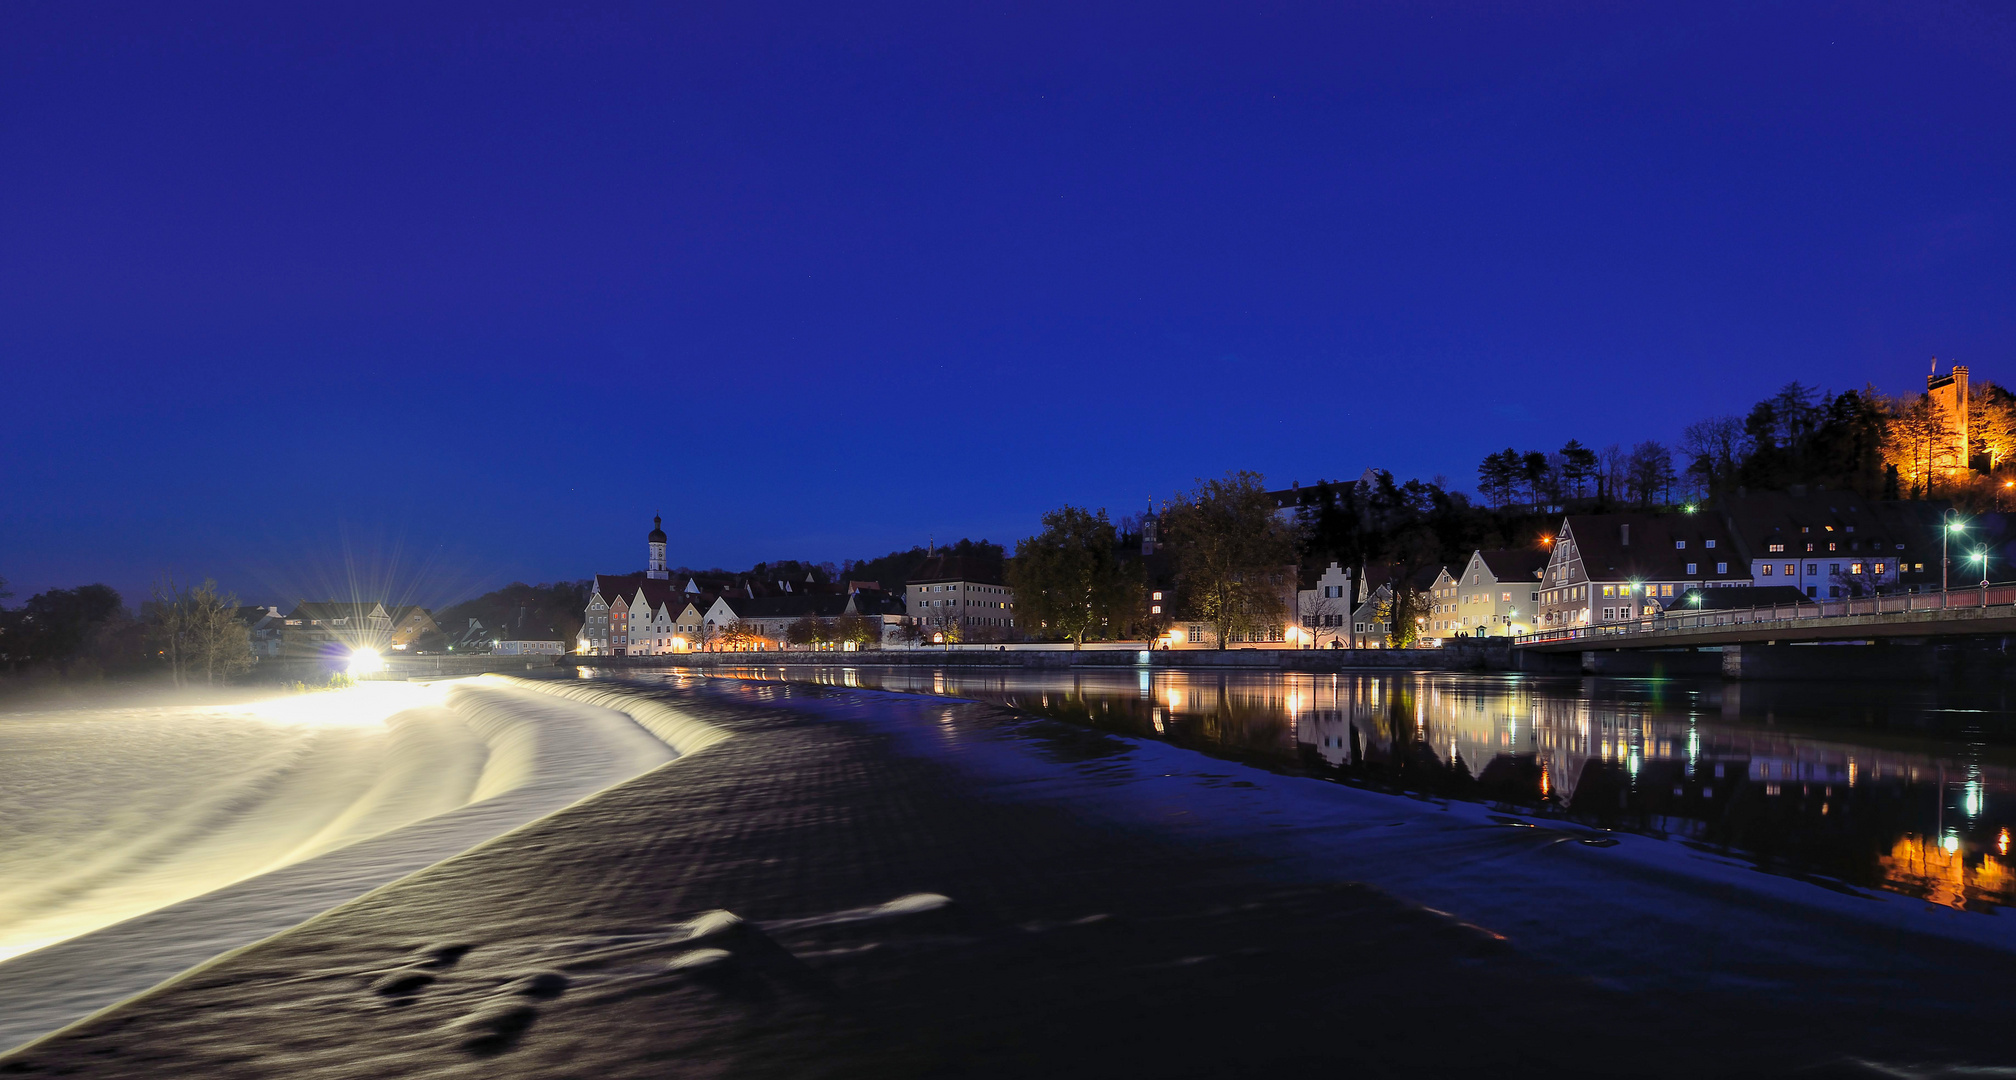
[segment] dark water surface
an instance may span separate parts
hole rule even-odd
[[[2016,701],[2001,687],[1890,686],[1418,673],[1319,675],[1262,672],[1038,671],[859,667],[714,669],[713,675],[934,694],[1001,703],[1028,713],[1172,744],[1281,771],[1397,790],[1493,802],[1607,828],[1670,836],[1745,857],[1773,872],[1898,892],[1955,908],[1983,910],[2016,902],[2009,846],[2016,821]]]

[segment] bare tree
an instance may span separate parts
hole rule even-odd
[[[1733,415],[1705,419],[1689,425],[1683,432],[1681,450],[1688,462],[1687,471],[1710,494],[1719,493],[1733,487],[1737,471],[1748,448],[1748,436],[1742,419]]]
[[[1599,496],[1611,501],[1621,501],[1624,497],[1628,472],[1628,454],[1619,444],[1609,444],[1600,452],[1600,468],[1598,474]]]

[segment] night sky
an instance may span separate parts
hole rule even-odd
[[[652,513],[664,513],[675,564],[868,558],[933,537],[1013,540],[1065,501],[1129,512],[1200,477],[1248,467],[1283,485],[1381,468],[1470,487],[1486,451],[1676,438],[1688,421],[1744,409],[1785,382],[1918,389],[1934,355],[2016,383],[2016,15],[1990,2],[1256,5],[1099,4],[319,5],[12,4],[0,23],[0,570],[17,594],[99,580],[136,593],[160,570],[215,577],[253,603],[385,587],[393,598],[441,602],[504,584],[640,569]]]

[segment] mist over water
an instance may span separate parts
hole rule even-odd
[[[439,684],[377,683],[247,705],[76,709],[0,714],[0,1049],[46,1032],[239,945],[250,943],[677,756],[668,745],[621,711],[480,680]]]

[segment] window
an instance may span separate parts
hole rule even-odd
[[[1716,574],[1728,574],[1728,563],[1724,562],[1719,562],[1716,565],[1717,567]]]
[[[1832,563],[1830,566],[1830,574],[1839,574],[1841,571],[1841,563]]]
[[[1775,543],[1768,546],[1771,553],[1783,553],[1785,546],[1781,543]]]
[[[1834,526],[1828,525],[1824,527],[1825,531],[1831,532],[1834,531]]]
[[[1796,564],[1784,564],[1783,569],[1783,573],[1788,576],[1794,575],[1796,572]]]
[[[1686,575],[1693,576],[1697,574],[1697,564],[1691,562],[1686,564]]]
[[[1151,606],[1151,613],[1156,614],[1160,614],[1162,611],[1162,607],[1159,603]]]
[[[1163,591],[1154,591],[1152,595],[1153,600],[1159,601],[1163,599]]]
[[[1852,525],[1845,526],[1845,531],[1848,533],[1854,533],[1856,528]]]
[[[1664,597],[1670,597],[1674,595],[1674,586],[1670,584],[1661,585],[1661,595]]]
[[[1828,545],[1828,551],[1832,552],[1838,550],[1838,544],[1831,541]]]
[[[1924,563],[1914,563],[1914,572],[1923,572],[1924,568]]]
[[[1704,548],[1712,549],[1716,547],[1716,541],[1713,539],[1704,540]]]
[[[1510,602],[1512,599],[1512,595],[1509,591],[1501,593],[1501,600],[1505,602]]]
[[[1675,546],[1676,550],[1681,550],[1686,548],[1687,544],[1686,540],[1675,540]]]
[[[1610,585],[1606,585],[1602,587],[1602,595],[1607,598],[1615,597],[1615,587]]]
[[[1873,563],[1873,574],[1881,575],[1886,572],[1886,564],[1881,562]]]
[[[1863,573],[1863,563],[1850,563],[1850,573],[1858,575]]]
[[[1539,592],[1535,591],[1530,593],[1529,601],[1535,603],[1539,601],[1540,596]]]
[[[1761,565],[1761,576],[1772,576],[1774,568],[1772,564],[1766,563]]]
[[[1838,598],[1841,594],[1841,587],[1837,586],[1829,586],[1830,598]]]
[[[1602,618],[1606,621],[1612,621],[1615,617],[1615,608],[1607,607],[1603,609]]]

